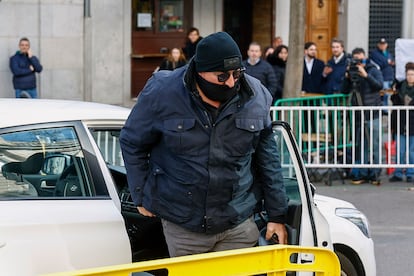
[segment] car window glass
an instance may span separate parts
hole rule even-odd
[[[294,153],[290,152],[290,150],[286,143],[286,141],[283,135],[283,128],[274,128],[275,139],[278,145],[280,157],[281,167],[282,165],[284,183],[286,188],[287,196],[288,194],[289,201],[296,201],[300,202],[301,200],[298,184],[297,176],[301,176],[301,173],[296,171],[297,166],[295,167],[291,156],[294,156]]]
[[[35,197],[57,197],[61,198],[72,197],[86,197],[94,195],[92,184],[80,143],[75,131],[72,127],[58,127],[52,128],[36,129],[0,134],[0,165],[1,169],[0,182],[0,200],[11,199],[19,199]]]
[[[117,166],[124,167],[124,164],[121,151],[119,139],[120,133],[120,129],[90,129],[91,133],[101,152],[106,163],[113,166]]]

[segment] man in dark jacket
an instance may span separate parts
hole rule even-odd
[[[382,38],[378,41],[376,49],[370,52],[369,56],[371,61],[377,65],[381,71],[383,78],[383,89],[387,90],[391,88],[392,83],[393,83],[395,78],[395,74],[394,70],[395,62],[393,56],[388,49],[388,41],[384,38]],[[388,100],[388,94],[384,92],[383,99],[383,104],[387,106]]]
[[[287,209],[287,201],[277,146],[272,132],[269,110],[272,98],[269,92],[257,79],[243,74],[240,50],[228,33],[220,32],[205,37],[197,46],[195,57],[185,66],[172,71],[160,71],[154,74],[144,87],[121,133],[120,140],[132,198],[140,214],[150,217],[158,216],[161,220],[170,255],[175,256],[255,246],[258,240],[259,232],[253,218],[255,205],[263,200],[269,219],[265,238],[269,239],[276,233],[281,244],[287,242],[285,224]]]
[[[382,38],[378,41],[376,49],[370,52],[369,56],[371,61],[378,65],[381,71],[384,80],[383,85],[383,89],[390,89],[395,77],[394,74],[394,60],[392,54],[388,50],[388,43],[385,38]]]
[[[201,41],[202,37],[199,32],[198,28],[193,27],[188,30],[185,45],[182,50],[187,60],[189,60],[194,56],[197,44]]]
[[[246,70],[246,73],[260,80],[263,85],[268,89],[274,99],[276,96],[276,90],[277,84],[276,75],[271,65],[266,61],[261,59],[262,54],[261,50],[261,46],[256,42],[252,42],[249,46],[247,53],[249,58],[242,63]]]
[[[324,69],[323,76],[326,78],[325,83],[325,94],[341,93],[341,88],[344,78],[347,65],[350,58],[348,54],[344,51],[344,44],[342,40],[336,39],[332,39],[331,44],[332,58],[328,60],[328,61]]]
[[[323,61],[317,58],[316,59],[317,49],[315,42],[306,42],[304,46],[304,64],[303,69],[302,88],[302,92],[307,93],[323,93],[323,85],[325,78],[323,78],[323,72],[325,65]],[[316,129],[316,119],[315,112],[311,112],[310,120],[311,132],[314,132]],[[304,125],[304,130],[308,132],[308,112],[304,112],[304,121],[306,122]],[[310,100],[304,103],[311,106],[318,105],[318,101]]]
[[[33,55],[30,46],[30,41],[25,37],[20,39],[19,44],[19,51],[14,55],[10,58],[10,68],[13,74],[13,85],[15,90],[15,94],[16,98],[25,98],[29,97],[33,98],[37,98],[36,79],[35,72],[40,73],[42,70],[42,66],[36,56]]]
[[[316,57],[317,49],[315,42],[306,42],[304,46],[304,51],[305,55],[304,60],[303,74],[302,85],[302,91],[308,93],[323,93],[323,81],[324,83],[323,72],[325,66],[324,62]]]
[[[380,92],[382,88],[383,80],[381,72],[365,57],[365,51],[361,48],[355,48],[352,52],[352,59],[345,75],[346,76],[343,85],[342,93],[352,93],[351,98],[351,104],[355,106],[382,106],[382,102]],[[382,133],[379,126],[380,115],[378,111],[372,112],[366,110],[363,117],[361,112],[355,112],[355,127],[354,125],[355,134],[356,154],[356,163],[365,164],[369,164],[372,156],[372,165],[378,164],[381,157],[379,154],[380,149],[379,140],[379,136]],[[379,179],[381,168],[356,168],[351,170],[352,180],[352,184],[361,184],[369,181],[375,185],[381,184]],[[373,147],[371,153],[369,139],[371,139]],[[361,142],[361,131],[365,140]],[[364,154],[361,153],[362,149],[362,144],[364,144]]]

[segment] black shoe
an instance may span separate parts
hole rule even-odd
[[[400,177],[393,175],[390,179],[389,177],[389,181],[392,182],[400,182],[404,180]],[[408,179],[407,177],[407,182],[409,182]]]
[[[374,185],[379,186],[381,183],[379,179],[371,179],[370,182],[373,186]]]

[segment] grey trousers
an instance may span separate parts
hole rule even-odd
[[[162,222],[164,234],[167,243],[170,256],[172,257],[202,253],[252,247],[256,245],[259,237],[259,231],[252,216],[237,226],[233,228],[217,234],[209,234],[192,232],[178,225],[163,219],[161,220]]]

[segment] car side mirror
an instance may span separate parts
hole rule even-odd
[[[67,166],[68,162],[67,157],[63,155],[56,155],[58,156],[54,156],[46,157],[45,159],[42,167],[42,171],[44,174],[51,175],[55,175],[62,174],[62,173]]]

